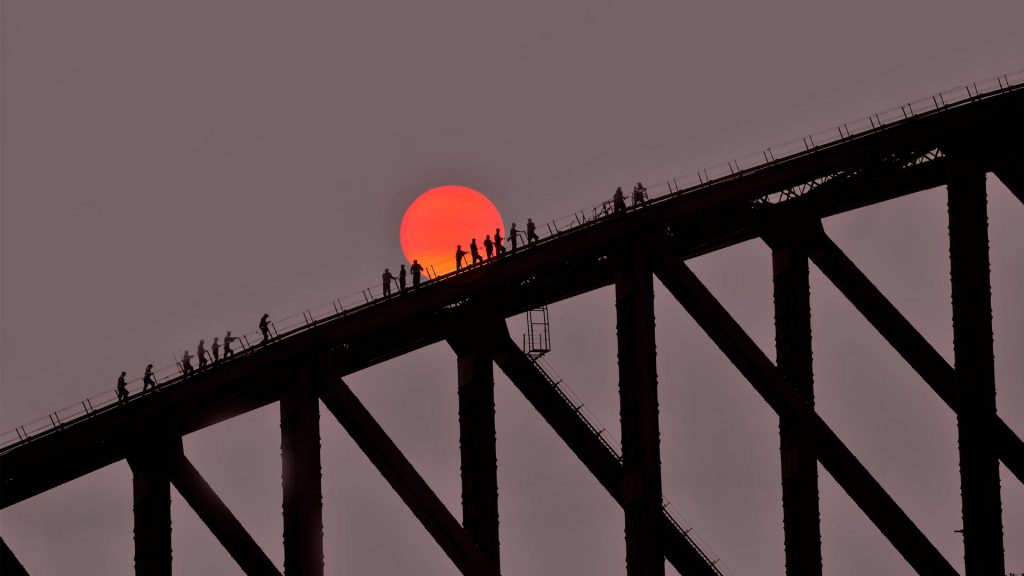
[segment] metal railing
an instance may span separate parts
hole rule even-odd
[[[547,362],[540,358],[530,358],[531,363],[555,391],[564,403],[602,444],[609,453],[622,463],[621,450],[616,448],[606,435],[606,430],[592,414],[584,414],[585,406],[579,398],[564,382]],[[712,550],[702,539],[699,544],[695,539],[699,539],[692,526],[687,523],[687,527],[683,526],[682,515],[671,504],[667,499],[663,499],[662,508],[666,517],[679,533],[689,542],[692,547],[712,570],[719,574],[723,574],[720,559],[712,560],[706,551]],[[621,444],[616,439],[614,444]]]
[[[870,133],[880,131],[917,117],[941,112],[949,108],[1024,85],[1024,69],[942,92],[931,97],[917,100],[850,122],[686,175],[666,179],[663,193],[648,191],[649,199],[626,210],[633,210],[659,204],[667,199],[706,188],[715,183],[734,178]],[[275,341],[334,319],[349,315],[401,295],[397,289],[392,289],[390,297],[383,297],[383,281],[378,284],[277,320],[271,324],[271,335]],[[113,386],[106,391],[0,434],[0,453],[50,432],[60,430],[118,405]],[[533,244],[520,244],[516,252],[507,251],[504,256],[488,259],[478,266],[492,263],[545,244],[564,233],[593,225],[615,214],[610,201],[606,200],[589,208],[553,220],[537,227],[540,232],[546,227],[548,234]],[[237,343],[241,348],[231,360],[222,359],[206,368],[210,370],[228,361],[248,355],[263,339],[258,329],[238,335]],[[174,362],[155,369],[160,388],[183,381],[180,363],[176,357]],[[442,262],[424,264],[425,278],[422,287],[475,270],[476,266],[465,267],[461,270],[441,275],[434,273],[435,267],[447,268]],[[141,377],[128,381],[129,403],[138,400],[142,386]]]
[[[658,203],[668,198],[702,189],[719,182],[733,178],[840,143],[861,136],[890,128],[911,119],[932,114],[1016,87],[1024,86],[1024,70],[1019,70],[941,92],[932,96],[920,99],[798,138],[706,168],[683,175],[649,180],[658,183],[656,188],[647,190],[648,198],[641,206]],[[554,235],[587,225],[615,212],[610,199],[580,211],[560,217],[546,223],[548,233]],[[627,203],[631,195],[629,190],[625,190]]]

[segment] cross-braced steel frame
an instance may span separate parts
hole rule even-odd
[[[965,566],[968,576],[1005,573],[998,463],[1024,481],[1024,443],[996,414],[985,175],[993,172],[1024,203],[1024,91],[1014,88],[821,148],[630,210],[547,240],[496,263],[419,289],[356,314],[321,323],[126,407],[97,414],[1,452],[2,502],[5,507],[124,458],[133,472],[136,571],[140,574],[171,574],[170,486],[175,487],[246,574],[280,573],[184,455],[181,436],[275,401],[280,405],[285,575],[325,573],[319,427],[320,404],[339,422],[463,575],[501,573],[493,370],[498,366],[623,510],[628,575],[663,575],[666,559],[683,575],[719,575],[718,568],[666,511],[663,505],[653,297],[657,278],[778,415],[786,571],[789,576],[823,574],[817,465],[822,466],[917,572],[935,576],[957,572],[815,410],[809,272],[812,262],[953,411],[958,427]],[[951,366],[825,233],[821,218],[942,185],[947,190],[955,361]],[[457,356],[462,494],[461,521],[446,507],[343,380],[350,373],[439,341],[447,341]],[[614,286],[622,451],[607,442],[533,357],[519,348],[504,326],[506,317],[606,286]],[[685,263],[689,258],[758,237],[772,249],[777,359],[767,357]],[[4,574],[27,573],[4,542],[0,562]]]

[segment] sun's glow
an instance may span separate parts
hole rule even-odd
[[[410,263],[415,259],[429,271],[441,275],[455,270],[455,252],[458,245],[468,253],[471,240],[475,237],[481,254],[486,258],[483,241],[486,235],[493,235],[498,228],[504,237],[505,231],[501,216],[494,204],[480,192],[464,186],[448,185],[434,188],[423,193],[409,206],[403,217],[400,229],[400,240],[403,253]]]

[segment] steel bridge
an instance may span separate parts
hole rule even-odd
[[[386,298],[367,297],[363,305],[320,316],[303,314],[303,324],[189,377],[170,378],[154,393],[133,396],[125,405],[88,406],[74,419],[50,418],[53,425],[31,433],[23,429],[0,449],[0,506],[7,507],[123,459],[133,471],[135,564],[138,575],[171,574],[170,485],[175,488],[247,574],[281,574],[182,452],[182,436],[275,402],[280,406],[283,470],[284,574],[324,574],[319,418],[321,402],[346,430],[462,574],[500,574],[493,365],[499,367],[623,509],[628,575],[664,574],[666,560],[684,576],[721,574],[717,566],[665,509],[662,493],[653,292],[656,277],[778,415],[787,575],[822,574],[817,465],[821,464],[918,574],[956,574],[950,564],[814,409],[808,266],[812,261],[952,410],[958,426],[965,565],[968,576],[1005,574],[998,462],[1024,482],[1024,442],[996,415],[986,182],[991,171],[1024,203],[1024,85],[1005,76],[991,85],[901,108],[902,118],[869,117],[863,129],[841,125],[826,142],[803,139],[802,148],[784,154],[768,149],[753,167],[729,162],[728,173],[713,176],[704,171],[692,187],[669,182],[670,193],[618,212],[579,213],[538,242],[493,261],[427,282],[416,290]],[[955,360],[951,366],[824,232],[820,219],[939,186],[947,187]],[[457,354],[462,496],[462,521],[452,515],[343,380],[346,375],[444,340]],[[521,349],[507,331],[505,318],[607,286],[615,286],[622,450],[606,440],[529,352]],[[739,243],[761,238],[772,250],[777,358],[768,358],[687,266],[686,260]],[[27,573],[4,542],[0,567],[7,576]]]

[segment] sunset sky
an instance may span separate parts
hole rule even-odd
[[[417,261],[431,277],[448,273],[456,270],[455,253],[460,249],[470,255],[464,258],[463,265],[472,263],[470,244],[475,240],[480,257],[486,258],[485,240],[489,238],[494,241],[496,231],[505,237],[504,225],[498,209],[482,192],[467,187],[451,184],[432,188],[415,197],[402,216],[400,227],[400,240],[403,253],[407,262]],[[525,221],[517,230],[525,231]],[[497,247],[493,244],[492,255],[496,255]]]
[[[2,165],[0,169],[0,428],[6,430],[113,387],[122,370],[139,377],[147,363],[163,365],[204,339],[254,330],[262,313],[277,319],[380,283],[380,273],[405,261],[398,232],[405,210],[420,193],[437,186],[460,183],[486,193],[508,225],[532,217],[539,224],[593,206],[639,180],[660,194],[667,180],[965,83],[1024,68],[1024,4],[1018,1],[707,2],[290,2],[226,0],[149,3],[108,0],[5,1],[2,10]],[[782,575],[784,567],[777,417],[663,288],[655,283],[664,494],[732,574]],[[963,570],[956,429],[953,414],[816,269],[811,270],[817,409],[954,566]],[[622,512],[500,372],[496,372],[502,567],[507,574],[614,575],[626,572]],[[321,409],[326,573],[451,575],[455,568],[329,413]],[[948,360],[953,359],[945,193],[939,189],[829,219],[826,230]],[[0,512],[0,534],[32,574],[133,574],[131,473],[121,462]],[[457,518],[461,516],[455,355],[441,343],[351,376],[347,381]],[[283,565],[279,421],[276,404],[184,438],[185,453],[275,562]],[[1000,415],[1024,436],[1024,265],[1024,207],[991,175],[988,180],[997,388]],[[613,290],[605,289],[551,306],[553,352],[546,358],[596,418],[618,438]],[[774,358],[770,252],[761,242],[750,242],[692,261],[692,267],[770,357]],[[909,567],[824,471],[820,483],[825,572],[837,576],[909,574]],[[234,574],[240,571],[192,510],[172,491],[175,574]],[[1002,469],[1007,571],[1024,573],[1024,513],[1024,486]],[[510,318],[513,337],[524,330],[523,318]]]

